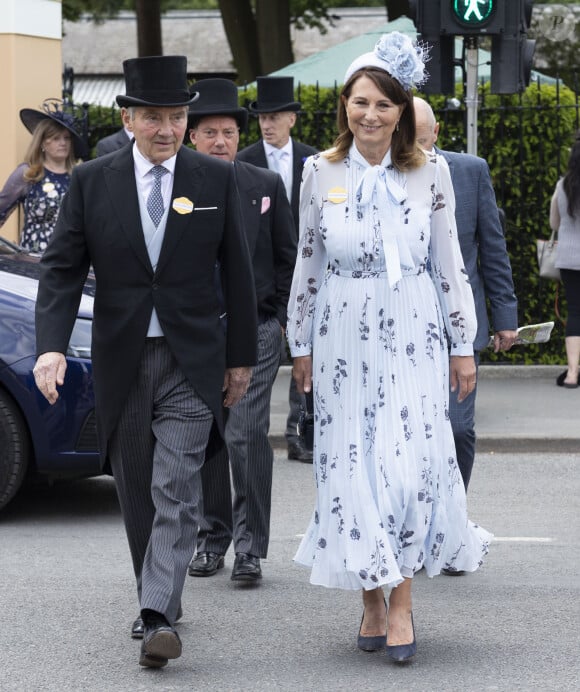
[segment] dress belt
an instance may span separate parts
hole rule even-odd
[[[387,271],[357,270],[351,271],[335,268],[330,268],[329,273],[339,277],[350,278],[359,278],[364,279],[368,278],[375,279],[387,279]],[[403,277],[408,276],[418,276],[426,271],[426,265],[421,265],[420,267],[409,270],[401,268],[401,273]]]

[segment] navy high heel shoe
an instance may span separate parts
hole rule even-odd
[[[387,635],[367,636],[361,635],[361,630],[364,619],[364,611],[361,619],[361,623],[357,640],[357,647],[363,651],[372,652],[384,649],[386,645]],[[385,600],[385,609],[387,609],[387,605]]]
[[[388,646],[388,642],[386,646],[387,655],[395,662],[404,662],[412,658],[416,653],[417,648],[416,641],[413,618],[413,615],[411,611],[411,616],[413,635],[413,641],[409,644]]]

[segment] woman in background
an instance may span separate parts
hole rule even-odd
[[[568,314],[566,322],[565,341],[567,360],[567,370],[557,377],[557,385],[570,389],[578,388],[580,381],[579,367],[580,357],[580,131],[578,131],[570,154],[566,173],[557,183],[551,202],[550,215],[550,229],[558,231],[558,241],[555,266],[559,268],[568,306]]]
[[[0,227],[14,210],[21,204],[23,209],[23,220],[20,245],[29,251],[43,253],[54,227],[62,198],[68,189],[72,169],[79,158],[87,154],[84,142],[76,130],[73,116],[61,110],[62,103],[52,99],[43,104],[43,110],[21,109],[20,114],[21,121],[33,135],[22,163],[10,175],[0,193]]]

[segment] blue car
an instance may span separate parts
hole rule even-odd
[[[88,278],[67,354],[67,369],[64,383],[57,403],[51,407],[35,386],[32,370],[36,359],[34,314],[39,272],[39,259],[0,237],[0,510],[14,497],[26,479],[38,477],[48,479],[88,477],[101,474],[97,444],[91,362],[90,357],[94,278]]]

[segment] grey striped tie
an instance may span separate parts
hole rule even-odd
[[[157,228],[164,213],[164,204],[161,189],[161,183],[162,177],[169,171],[161,165],[155,165],[151,170],[151,172],[154,177],[154,184],[147,200],[147,209],[152,220],[156,228]]]

